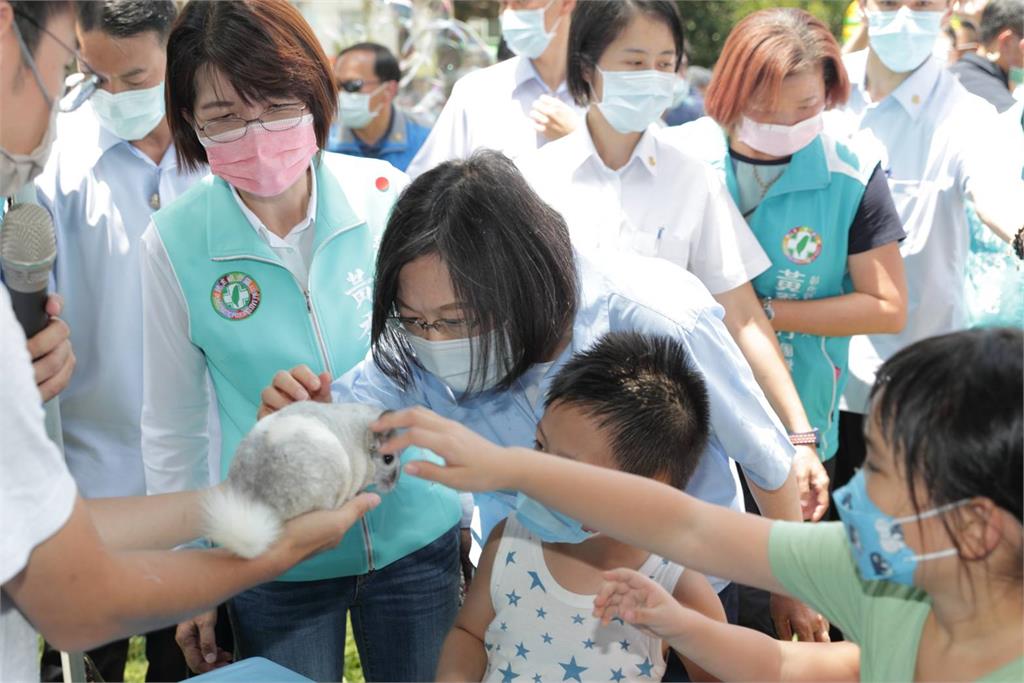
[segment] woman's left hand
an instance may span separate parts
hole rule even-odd
[[[829,505],[829,489],[830,479],[814,447],[806,445],[796,446],[796,451],[793,462],[793,467],[799,490],[800,502],[804,521],[816,522],[822,518],[828,509]]]

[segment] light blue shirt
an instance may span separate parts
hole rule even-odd
[[[544,396],[554,376],[573,353],[587,349],[608,332],[623,331],[668,335],[683,343],[693,364],[703,373],[710,400],[712,433],[708,446],[686,490],[701,500],[743,511],[741,492],[731,458],[742,465],[747,476],[758,486],[771,491],[783,485],[790,470],[793,451],[784,430],[756,382],[749,367],[722,321],[723,311],[696,277],[666,260],[616,254],[615,261],[601,264],[579,257],[580,301],[570,345],[553,364],[531,368],[510,390],[485,392],[458,403],[449,388],[429,373],[414,367],[413,385],[403,392],[368,359],[333,384],[334,401],[369,401],[394,409],[419,404],[466,426],[494,442],[506,446],[533,447],[536,426],[544,412]],[[499,493],[476,495],[483,538],[514,509],[515,496]]]
[[[76,111],[59,116],[57,142],[44,172],[36,181],[39,201],[54,216],[58,253],[54,272],[56,288],[66,301],[62,318],[69,323],[77,364],[69,385],[59,397],[67,463],[84,497],[145,495],[141,450],[142,358],[141,237],[155,209],[174,200],[202,175],[179,173],[173,144],[157,165],[135,147],[101,127],[88,104]]]

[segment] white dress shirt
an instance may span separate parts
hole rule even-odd
[[[161,205],[173,201],[205,173],[179,173],[173,144],[158,163],[100,126],[88,103],[77,111],[59,116],[57,142],[43,174],[37,180],[38,199],[53,215],[59,252],[54,271],[56,287],[65,302],[62,318],[68,322],[77,363],[68,387],[60,395],[63,436],[67,464],[85,498],[145,494],[141,448],[142,352],[141,238],[153,212]]]
[[[218,418],[204,353],[190,341],[188,308],[159,233],[151,221],[142,238],[144,253],[143,262],[142,297],[148,309],[143,321],[146,340],[143,361],[147,380],[143,396],[142,434],[146,489],[151,494],[196,489],[207,485],[211,478],[220,479],[219,443],[211,443],[208,437],[210,426]],[[283,239],[271,232],[241,200],[236,191],[234,195],[253,230],[269,245],[305,290],[311,261],[317,199],[316,173],[311,171],[311,192],[306,215]],[[194,403],[183,407],[180,400],[182,396],[196,397]],[[203,455],[210,451],[210,465]]]
[[[628,163],[618,170],[609,169],[598,155],[585,120],[572,133],[518,160],[521,170],[539,195],[565,217],[574,246],[585,254],[595,251],[628,251],[643,256],[662,257],[694,273],[713,294],[724,293],[748,282],[771,266],[769,258],[738,211],[725,186],[712,168],[658,138],[658,128],[653,125],[641,136]]]
[[[852,412],[867,413],[867,397],[879,366],[896,352],[921,339],[962,329],[965,319],[963,291],[970,232],[963,203],[973,183],[990,174],[984,153],[983,132],[997,120],[993,106],[971,94],[932,55],[889,95],[878,102],[871,102],[865,84],[868,50],[849,54],[843,59],[853,88],[847,106],[826,115],[826,129],[876,146],[907,236],[899,247],[904,259],[908,292],[907,326],[898,334],[857,335],[851,339],[849,362],[850,376],[841,407]]]
[[[547,139],[536,130],[534,122],[529,115],[536,100],[544,93],[555,97],[574,109],[582,122],[583,110],[575,105],[564,81],[553,93],[540,77],[529,59],[517,56],[489,67],[472,72],[458,80],[430,134],[406,171],[412,179],[448,160],[467,158],[477,149],[488,148],[500,151],[513,159],[544,145]]]

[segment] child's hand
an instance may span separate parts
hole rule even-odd
[[[644,630],[663,640],[670,641],[684,633],[688,609],[682,605],[658,583],[632,569],[618,569],[604,573],[604,582],[594,601],[594,616],[599,617],[604,625],[615,617]]]
[[[382,453],[399,453],[405,448],[412,445],[428,449],[446,461],[446,467],[423,461],[411,462],[404,467],[408,474],[441,483],[453,489],[464,491],[490,491],[511,486],[512,465],[515,458],[508,457],[505,449],[494,444],[456,422],[445,419],[425,408],[415,408],[383,414],[370,428],[379,434],[390,430],[403,430],[379,447]]]

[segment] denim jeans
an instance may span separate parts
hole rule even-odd
[[[421,549],[381,569],[364,575],[304,582],[270,582],[241,593],[230,601],[229,606],[239,658],[262,656],[317,681],[341,681],[344,665],[344,648],[347,612],[351,613],[353,633],[367,681],[433,681],[442,645],[458,611],[460,578],[459,537],[457,526]]]

